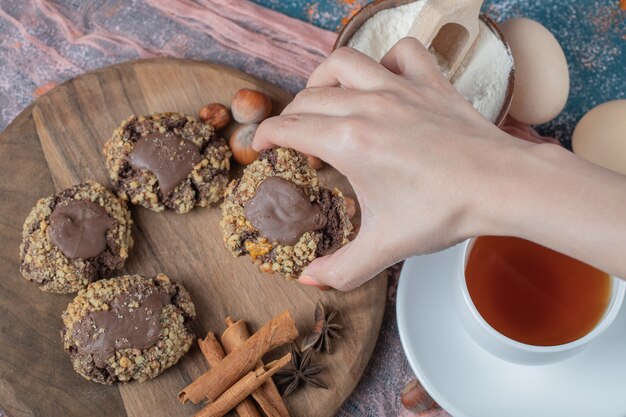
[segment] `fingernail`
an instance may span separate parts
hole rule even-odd
[[[318,286],[322,285],[318,280],[313,277],[309,275],[301,275],[298,280],[300,284],[311,286]]]

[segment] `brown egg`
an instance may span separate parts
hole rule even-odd
[[[259,153],[252,148],[252,142],[257,129],[259,125],[257,124],[244,124],[235,129],[232,134],[229,141],[229,145],[232,151],[235,161],[243,165],[247,165],[256,160],[259,155]]]
[[[565,105],[569,94],[569,76],[566,58],[557,40],[547,28],[535,21],[524,18],[517,18],[506,21],[500,25],[503,34],[510,47],[514,60],[515,68],[515,84],[509,114],[521,122],[532,125],[545,123],[553,119],[561,112]]]
[[[626,175],[626,99],[606,102],[594,108],[584,115],[575,128],[572,138],[572,146],[575,153],[580,156],[594,163]]]

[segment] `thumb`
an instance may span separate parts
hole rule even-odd
[[[326,285],[342,291],[348,291],[359,286],[374,276],[383,269],[388,266],[381,262],[381,258],[374,255],[373,239],[367,239],[362,230],[353,241],[344,246],[334,253],[314,260],[303,272],[299,280],[300,284],[322,286]]]

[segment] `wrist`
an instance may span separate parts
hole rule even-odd
[[[552,179],[554,179],[555,171],[571,153],[556,145],[530,143],[503,133],[496,145],[491,140],[490,149],[485,151],[486,157],[480,164],[478,177],[472,181],[476,186],[471,188],[468,228],[465,233],[467,237],[485,235],[526,237],[529,221],[541,213],[541,199],[542,193],[553,191]]]
[[[545,216],[551,217],[549,203],[559,192],[559,182],[569,161],[575,157],[567,150],[557,145],[528,143],[518,139],[514,139],[517,143],[512,144],[499,155],[500,159],[491,175],[488,192],[489,204],[483,204],[479,234],[483,235],[514,236],[531,240],[535,238],[533,227],[550,221]]]

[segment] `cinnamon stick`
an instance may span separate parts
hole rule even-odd
[[[198,339],[198,344],[202,354],[205,359],[212,368],[214,366],[223,359],[226,355],[222,346],[217,340],[216,336],[213,332],[209,332],[205,339]]]
[[[291,359],[291,354],[289,353],[280,359],[258,368],[248,373],[236,383],[222,394],[219,398],[205,407],[193,416],[195,417],[222,417],[265,382],[270,379],[272,375],[287,364]]]
[[[256,401],[267,417],[289,417],[289,413],[284,402],[273,381],[270,379],[251,394]],[[240,320],[235,322],[231,317],[227,317],[225,321],[228,327],[223,333],[221,339],[224,349],[228,353],[232,352],[247,340],[251,336],[244,321]],[[259,362],[257,366],[262,366],[263,362]]]
[[[258,362],[269,350],[293,341],[298,337],[298,331],[294,321],[289,312],[286,311],[268,322],[237,349],[233,351],[212,368],[189,385],[179,393],[178,398],[183,403],[190,401],[197,404],[206,398],[209,402],[214,401],[238,380],[253,369]]]
[[[201,351],[204,357],[211,367],[215,366],[225,357],[225,353],[221,345],[217,340],[213,332],[209,332],[205,339],[198,339],[198,343]],[[239,417],[261,417],[252,400],[248,397],[247,397],[234,407]]]

